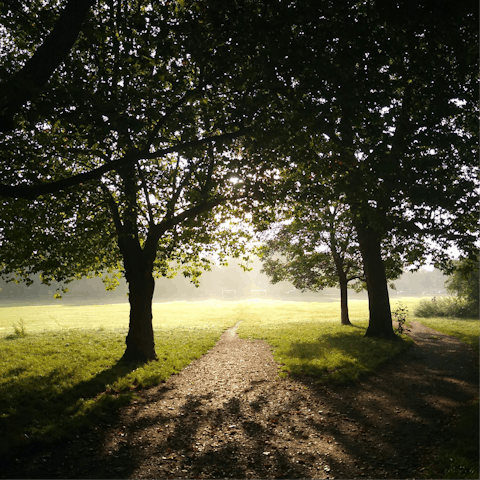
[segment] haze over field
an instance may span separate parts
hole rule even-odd
[[[339,290],[330,287],[318,293],[312,292],[302,292],[295,289],[289,282],[281,282],[275,285],[271,284],[268,276],[260,272],[262,264],[256,258],[250,271],[244,272],[236,260],[230,261],[229,267],[213,267],[212,271],[204,273],[200,279],[200,285],[197,289],[188,279],[180,275],[172,279],[163,278],[157,279],[154,297],[155,302],[182,300],[222,299],[229,300],[255,298],[268,298],[301,301],[339,301]],[[69,291],[60,300],[54,299],[55,285],[48,286],[41,284],[38,278],[29,288],[23,284],[6,283],[0,280],[0,304],[48,302],[57,303],[85,302],[92,303],[118,303],[127,302],[127,286],[124,279],[121,279],[120,284],[114,292],[106,292],[100,277],[75,281],[68,285]],[[444,283],[447,277],[437,270],[430,271],[422,270],[414,273],[410,272],[404,273],[401,278],[394,282],[396,290],[390,290],[391,297],[419,295],[441,295],[446,293]],[[349,289],[349,299],[366,297],[366,292],[356,293]]]

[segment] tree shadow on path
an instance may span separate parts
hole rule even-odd
[[[412,348],[382,368],[379,373],[346,385],[318,385],[312,377],[279,380],[268,346],[235,338],[219,346],[179,375],[145,394],[137,403],[93,425],[89,433],[43,456],[30,457],[31,466],[7,471],[9,478],[338,478],[413,478],[432,447],[444,441],[448,434],[448,426],[462,405],[478,396],[478,377],[475,357],[468,348],[451,338],[414,326],[410,332],[416,343]],[[210,369],[219,362],[223,362],[215,372]]]

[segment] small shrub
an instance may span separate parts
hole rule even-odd
[[[14,335],[17,337],[26,337],[27,334],[24,320],[21,317],[18,322],[13,322],[12,327],[13,325]]]
[[[432,317],[446,317],[469,318],[476,317],[478,314],[478,306],[464,299],[456,297],[447,297],[435,298],[435,297],[430,300],[425,299],[420,301],[414,312],[416,316],[425,318]]]
[[[404,330],[404,326],[407,319],[408,313],[408,307],[404,306],[400,301],[396,309],[392,312],[393,320],[397,322],[398,322],[398,326],[397,331],[400,335],[402,334]]]

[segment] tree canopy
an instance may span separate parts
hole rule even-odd
[[[259,249],[263,265],[262,272],[270,276],[272,284],[286,280],[292,283],[297,289],[317,291],[330,287],[340,287],[341,319],[342,324],[349,325],[347,287],[360,291],[366,288],[364,270],[356,233],[351,218],[349,209],[337,201],[321,208],[303,204],[294,208],[286,214],[286,223],[279,224],[266,232],[266,239]],[[392,245],[384,241],[382,247],[383,258],[385,259],[388,280],[395,280],[402,272],[402,262]]]
[[[6,166],[1,173],[1,184],[15,188],[19,186],[36,200],[3,199],[0,222],[2,276],[16,275],[28,281],[30,275],[41,272],[45,280],[67,281],[86,275],[99,275],[107,271],[122,270],[129,284],[131,311],[126,359],[150,359],[155,357],[151,319],[151,301],[154,285],[152,275],[169,275],[173,266],[196,279],[213,251],[225,251],[237,256],[243,254],[245,232],[227,233],[226,223],[239,221],[243,214],[240,209],[261,191],[265,171],[243,161],[231,140],[242,133],[245,114],[239,102],[248,107],[242,92],[249,79],[249,62],[224,39],[215,24],[218,12],[211,16],[200,4],[188,9],[174,2],[110,2],[100,3],[87,19],[69,56],[51,77],[49,87],[41,96],[31,100],[15,118],[16,128],[2,135],[0,153]]]
[[[307,209],[302,216],[296,215],[289,223],[281,225],[273,229],[273,237],[266,240],[260,248],[260,254],[263,265],[262,272],[270,276],[272,284],[287,280],[296,288],[303,291],[307,290],[318,291],[328,287],[339,287],[341,303],[341,324],[350,325],[348,310],[347,292],[348,284],[353,282],[354,288],[361,290],[364,286],[363,266],[356,241],[352,224],[348,220],[348,213],[343,205],[331,205],[321,209],[313,210]]]
[[[290,2],[238,0],[234,2],[109,0],[98,2],[33,2],[2,18],[0,113],[6,126],[0,134],[0,193],[2,200],[0,220],[0,274],[24,278],[41,271],[45,279],[63,280],[122,269],[130,286],[131,315],[126,358],[155,358],[150,308],[155,274],[168,275],[172,265],[195,277],[211,251],[220,248],[242,255],[241,227],[229,235],[222,226],[248,214],[260,223],[271,220],[267,206],[288,197],[319,208],[341,198],[350,211],[362,256],[370,303],[369,335],[393,338],[382,242],[403,246],[402,257],[411,263],[431,252],[427,240],[434,240],[444,249],[452,243],[465,252],[472,252],[478,235],[477,128],[477,7],[469,0],[454,4],[431,2]],[[82,9],[62,49],[51,39],[64,35],[74,7]],[[53,57],[42,71],[45,52]],[[27,88],[11,90],[16,80]]]
[[[363,258],[370,302],[370,327],[366,334],[393,338],[385,269],[380,246],[384,238],[394,239],[397,246],[403,246],[404,261],[418,266],[431,254],[439,266],[446,267],[448,247],[454,245],[466,255],[475,250],[478,239],[478,104],[477,100],[478,64],[476,49],[478,34],[476,23],[478,6],[467,0],[456,5],[419,2],[359,3],[347,2],[321,2],[292,6],[292,17],[298,12],[288,41],[284,45],[287,60],[278,67],[278,77],[285,81],[281,98],[284,128],[283,133],[269,144],[254,145],[277,163],[287,181],[281,198],[290,195],[312,206],[340,198],[350,207]]]
[[[0,86],[0,131],[5,132],[14,130],[14,115],[29,101],[38,97],[54,72],[66,58],[77,38],[85,18],[90,7],[95,4],[95,0],[69,0],[59,15],[52,30],[47,30],[51,21],[52,4],[49,9],[41,9],[40,2],[31,2],[27,12],[19,2],[4,2],[2,16],[3,35],[9,30],[14,30],[18,41],[17,46],[26,50],[32,49],[34,44],[43,41],[33,54],[18,71],[3,71]],[[8,42],[4,39],[2,46],[5,52]],[[15,60],[21,60],[21,56]]]
[[[479,266],[478,255],[474,258],[468,258],[455,262],[454,267],[448,279],[445,283],[448,292],[456,294],[460,298],[466,300],[471,308],[472,315],[478,316],[479,310],[480,298]]]

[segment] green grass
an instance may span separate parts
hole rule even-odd
[[[240,337],[265,339],[272,347],[276,361],[280,364],[280,374],[306,374],[315,376],[318,382],[347,381],[374,370],[408,346],[409,341],[398,342],[393,348],[390,342],[363,338],[368,318],[368,304],[366,300],[350,300],[350,317],[354,327],[340,326],[340,309],[337,303],[299,303],[262,300],[241,302],[177,302],[153,304],[156,350],[160,361],[139,365],[127,365],[118,362],[124,352],[129,310],[128,304],[74,306],[58,305],[2,308],[0,312],[0,431],[9,433],[0,437],[0,456],[7,457],[35,442],[45,442],[68,437],[95,424],[142,393],[142,388],[158,384],[209,350],[216,342],[224,330],[243,319],[238,331]],[[478,334],[478,324],[472,323],[467,333],[450,320],[449,327],[462,334],[467,340]],[[402,304],[412,311],[418,299],[401,298]],[[464,328],[470,321],[461,320],[457,323]],[[399,305],[396,298],[392,303],[392,311]],[[429,319],[415,319],[426,323]],[[431,327],[441,330],[436,323]]]
[[[56,304],[50,305],[5,307],[0,309],[0,334],[8,334],[13,332],[13,324],[17,324],[22,319],[26,331],[32,333],[46,330],[53,331],[60,331],[66,329],[96,329],[102,327],[110,329],[120,328],[124,329],[128,327],[129,306],[126,302],[122,304],[102,305],[60,305]],[[235,315],[236,303],[209,301],[202,302],[179,302],[153,303],[153,324],[154,328],[160,325],[181,326],[190,321],[200,324],[210,324],[215,325],[222,321],[223,316],[231,317]]]
[[[0,310],[0,324],[4,326],[4,335],[0,337],[0,431],[9,433],[0,437],[0,457],[10,455],[34,442],[59,439],[90,425],[97,419],[130,402],[145,387],[158,384],[180,370],[214,346],[223,331],[236,323],[235,309],[225,304],[207,302],[183,303],[154,305],[155,344],[159,361],[141,365],[130,365],[117,362],[124,352],[128,318],[128,305],[73,307],[25,307],[5,308]],[[13,319],[20,313],[23,321],[21,330]],[[59,322],[52,323],[52,317],[59,317]],[[74,328],[68,328],[67,318]],[[5,327],[10,323],[10,331]]]
[[[422,472],[423,478],[437,478],[454,479],[458,478],[471,479],[479,479],[479,401],[478,399],[459,412],[457,421],[451,430],[451,440],[435,452],[430,463]],[[454,336],[466,344],[472,347],[478,358],[479,352],[480,319],[437,318],[414,317],[413,319],[428,327],[448,335]]]
[[[373,372],[382,364],[407,348],[412,342],[406,337],[396,344],[378,339],[363,338],[368,324],[368,308],[366,300],[350,301],[350,319],[354,326],[341,326],[340,321],[340,308],[338,304],[330,303],[316,303],[262,302],[239,304],[239,316],[244,320],[237,331],[241,338],[262,339],[272,346],[275,360],[280,364],[280,375],[314,375],[318,382],[343,382],[357,379],[361,375]]]

